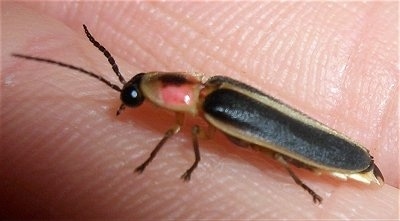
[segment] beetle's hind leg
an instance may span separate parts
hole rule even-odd
[[[310,194],[313,198],[313,202],[319,204],[322,202],[322,197],[320,196],[314,191],[300,180],[296,175],[290,168],[286,160],[279,154],[275,154],[275,158],[281,163],[283,164],[288,172],[295,182],[297,184],[300,186]]]

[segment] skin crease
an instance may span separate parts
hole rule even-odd
[[[264,3],[164,3],[68,3],[24,4],[2,3],[2,96],[1,115],[2,139],[1,181],[2,218],[128,218],[137,220],[228,219],[394,219],[398,218],[398,136],[397,111],[398,87],[396,16],[395,3]],[[138,109],[127,109],[116,119],[115,113],[119,105],[118,94],[93,78],[56,66],[18,59],[8,56],[14,52],[51,58],[73,64],[98,73],[114,82],[118,81],[104,57],[85,38],[81,24],[86,24],[95,38],[110,50],[127,80],[136,73],[155,70],[168,71],[201,71],[208,76],[223,74],[244,81],[286,102],[354,139],[368,148],[385,177],[386,182],[382,189],[350,181],[345,182],[299,169],[294,170],[302,180],[324,198],[321,206],[314,205],[309,195],[294,183],[282,166],[258,153],[236,147],[218,132],[213,140],[200,141],[201,160],[189,183],[184,183],[178,178],[190,165],[194,158],[191,146],[190,125],[194,123],[204,124],[201,119],[189,120],[181,133],[169,141],[141,176],[132,171],[145,160],[162,135],[174,121],[174,115],[148,104]]]

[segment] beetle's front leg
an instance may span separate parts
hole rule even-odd
[[[179,132],[184,121],[184,114],[182,113],[176,113],[176,124],[172,127],[166,131],[163,137],[153,150],[147,160],[135,169],[135,172],[142,173],[147,166],[155,157],[159,151],[168,139]]]

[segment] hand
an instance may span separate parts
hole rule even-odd
[[[396,218],[398,209],[398,167],[398,129],[396,104],[398,84],[396,20],[394,3],[264,3],[143,3],[139,5],[120,3],[68,3],[22,4],[4,3],[3,7],[2,94],[2,181],[1,194],[6,218],[111,218],[128,217],[132,219],[271,219],[275,218],[320,219]],[[119,106],[118,94],[100,82],[79,73],[53,65],[18,59],[8,56],[15,52],[50,58],[73,64],[98,73],[118,84],[118,80],[102,55],[86,40],[81,24],[86,24],[97,40],[111,51],[126,79],[137,73],[154,70],[169,71],[200,71],[208,75],[227,75],[250,84],[290,104],[365,145],[371,152],[385,177],[387,185],[380,189],[352,182],[343,182],[324,176],[320,177],[300,169],[295,171],[300,178],[324,198],[321,208],[313,204],[310,196],[293,182],[291,178],[279,164],[261,154],[241,149],[230,143],[219,133],[214,140],[200,142],[200,153],[202,158],[189,183],[183,183],[179,177],[191,164],[194,158],[191,145],[189,120],[181,133],[170,140],[140,176],[132,172],[145,159],[174,120],[174,115],[148,104],[138,109],[127,109],[116,119],[115,112]]]

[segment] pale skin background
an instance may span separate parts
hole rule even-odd
[[[10,218],[127,218],[144,220],[167,219],[272,219],[280,218],[317,219],[398,219],[399,193],[398,110],[397,3],[165,3],[122,3],[66,3],[22,4],[2,3],[2,15],[1,128],[1,181],[2,216]],[[84,22],[92,33],[115,57],[125,78],[130,78],[136,73],[155,70],[168,71],[201,71],[208,77],[217,74],[230,76],[252,85],[286,102],[352,138],[368,148],[385,177],[386,183],[381,189],[353,182],[344,182],[324,176],[320,177],[303,170],[295,170],[301,179],[325,199],[321,206],[314,205],[309,195],[295,184],[283,168],[277,163],[261,154],[236,147],[219,134],[212,140],[200,142],[202,159],[190,182],[185,184],[178,178],[191,165],[193,158],[190,135],[190,125],[194,123],[206,124],[199,119],[189,120],[181,133],[169,141],[142,175],[134,174],[133,169],[145,160],[164,132],[174,121],[174,115],[147,103],[138,109],[129,109],[116,119],[115,112],[120,104],[117,93],[100,82],[76,72],[59,67],[10,57],[10,53],[15,52],[55,59],[80,66],[101,74],[114,82],[119,83],[104,58],[85,38],[82,27]]]

